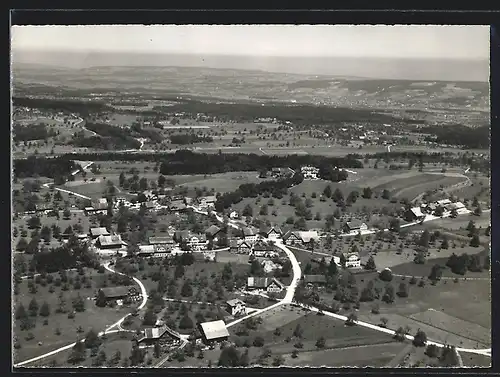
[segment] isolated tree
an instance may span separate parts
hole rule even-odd
[[[387,303],[391,303],[394,302],[395,296],[395,292],[394,287],[390,284],[388,284],[385,289],[384,296],[383,294],[382,300]]]
[[[35,317],[38,315],[39,306],[35,298],[36,297],[33,297],[29,304],[28,311],[29,309],[30,316]]]
[[[372,197],[373,193],[372,189],[370,187],[366,187],[363,189],[363,193],[362,197],[366,199],[370,199]]]
[[[153,309],[152,308],[148,308],[144,316],[143,321],[143,325],[146,326],[153,326],[156,324],[157,318],[155,313]]]
[[[388,269],[383,269],[379,274],[380,281],[381,280],[386,282],[390,282],[393,280],[393,276],[392,271]]]
[[[407,338],[405,336],[405,332],[403,328],[404,327],[399,327],[395,332],[394,338],[398,341],[402,342],[403,341]]]
[[[28,316],[28,315],[25,308],[23,304],[22,303],[18,305],[16,309],[15,316],[16,320],[17,320],[29,317]]]
[[[397,295],[402,298],[408,297],[409,290],[408,286],[405,282],[401,282],[399,285],[399,289],[398,290]]]
[[[323,191],[323,195],[328,198],[331,198],[332,194],[332,189],[330,185],[327,185]]]
[[[219,358],[218,365],[220,367],[236,367],[240,366],[240,361],[241,359],[239,351],[234,347],[230,346],[231,347],[227,347],[223,348]]]
[[[50,309],[49,304],[45,301],[44,301],[41,307],[39,312],[40,316],[46,317],[50,315]]]
[[[70,356],[68,357],[68,361],[69,363],[74,365],[81,362],[85,360],[86,356],[86,351],[85,346],[82,341],[77,341],[75,345],[72,348],[72,350]]]
[[[436,282],[440,280],[442,276],[442,268],[440,265],[436,264],[432,267],[429,277],[429,280]]]
[[[18,242],[16,246],[16,250],[21,252],[25,251],[28,245],[28,243],[26,239],[22,237],[21,237]]]
[[[375,263],[373,255],[372,257],[371,255],[365,265],[365,269],[368,270],[372,270],[372,271],[376,270],[376,266]]]
[[[426,333],[419,329],[418,330],[415,336],[414,335],[413,345],[417,347],[424,347],[427,342],[427,338]]]
[[[479,237],[477,234],[474,234],[471,239],[470,244],[471,247],[478,247],[480,246],[480,242]]]
[[[191,283],[191,282],[189,279],[185,281],[181,289],[181,295],[184,297],[191,297],[193,294],[193,289]]]
[[[102,342],[97,333],[92,329],[90,329],[87,333],[84,340],[85,347],[88,349],[97,348],[101,345]]]
[[[325,347],[326,343],[326,341],[324,337],[321,337],[317,339],[316,344],[315,344],[317,348],[322,349]]]
[[[425,353],[426,355],[432,358],[437,358],[439,355],[439,347],[434,344],[430,344],[428,345],[427,345]]]

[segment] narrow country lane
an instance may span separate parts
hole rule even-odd
[[[15,364],[14,367],[20,367],[43,359],[56,354],[72,348],[77,342],[72,343],[67,345],[59,348],[55,350],[25,361]],[[132,314],[129,313],[113,324],[107,327],[105,330],[98,333],[99,338],[101,335],[124,331],[128,332],[130,330],[112,330],[117,327],[120,328],[123,321]],[[133,277],[132,279],[138,284],[141,290],[142,297],[142,301],[138,309],[139,311],[146,306],[147,300],[148,298],[146,289],[142,282],[138,278]],[[110,272],[125,275],[110,268],[108,263],[103,264],[103,267]]]

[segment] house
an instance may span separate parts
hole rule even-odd
[[[301,168],[301,172],[305,180],[315,180],[319,178],[318,176],[319,172],[319,168],[318,168],[311,166],[304,166],[302,167]]]
[[[258,237],[258,236],[251,227],[244,227],[242,230],[242,236],[245,241],[250,243],[254,243],[257,241]]]
[[[449,199],[441,199],[443,200],[439,200],[435,203],[439,206],[443,206],[443,207],[447,205],[451,204],[451,200]]]
[[[107,301],[122,300],[128,297],[133,301],[137,301],[141,298],[141,294],[137,287],[133,286],[120,286],[116,287],[110,287],[102,288],[97,291],[102,293]]]
[[[346,262],[345,264],[346,268],[360,268],[361,266],[361,261],[358,253],[351,253],[346,256]]]
[[[327,281],[325,276],[323,275],[304,275],[303,278],[304,283],[307,285],[325,285]]]
[[[139,251],[137,254],[138,256],[147,257],[151,257],[154,255],[155,251],[155,246],[153,245],[139,245]]]
[[[320,241],[320,239],[319,235],[317,231],[299,231],[298,234],[303,245],[307,245],[311,243],[311,241],[316,242]]]
[[[358,220],[353,220],[349,222],[348,222],[344,225],[343,229],[345,233],[350,233],[358,231],[363,231],[368,229],[366,224]]]
[[[217,199],[216,196],[203,196],[205,197],[201,197],[197,198],[196,202],[197,202],[199,206],[204,208],[211,207],[215,206],[215,203]]]
[[[122,240],[120,235],[102,235],[100,236],[99,236],[96,242],[96,246],[101,249],[116,249],[126,245]]]
[[[426,215],[422,212],[420,207],[413,207],[408,210],[405,215],[406,219],[410,221],[420,221],[424,219]]]
[[[250,254],[252,250],[252,246],[245,241],[244,240],[240,241],[236,240],[231,240],[230,243],[230,251],[235,253],[242,254]]]
[[[187,208],[186,204],[182,201],[177,200],[169,203],[168,208],[171,212],[182,212],[186,210]]]
[[[221,228],[215,225],[211,225],[210,227],[206,229],[205,234],[207,237],[208,238],[216,240],[216,235],[221,232]]]
[[[139,343],[147,344],[148,345],[152,345],[154,344],[162,338],[168,331],[168,329],[166,325],[165,325],[158,327],[146,328],[144,331],[144,335],[136,341]]]
[[[152,245],[163,245],[166,247],[172,247],[176,244],[175,243],[172,237],[168,236],[162,236],[158,237],[150,237],[149,240],[149,244]]]
[[[284,285],[275,278],[263,277],[247,277],[247,290],[264,290],[269,293],[276,293],[280,292],[284,289]]]
[[[228,300],[226,303],[226,309],[230,314],[234,316],[237,315],[246,315],[246,303],[239,299],[231,299],[233,300]]]
[[[55,208],[54,207],[52,204],[48,203],[41,203],[35,205],[35,212],[38,213],[43,213],[51,211]]]
[[[283,234],[281,229],[277,226],[274,226],[266,232],[267,239],[268,238],[272,240],[276,240],[282,238]]]
[[[225,321],[220,320],[214,321],[206,322],[199,324],[199,328],[202,338],[203,342],[207,344],[218,342],[226,341],[229,337],[229,333],[224,322]]]
[[[299,237],[299,233],[291,230],[290,230],[284,234],[283,239],[283,243],[286,245],[291,246],[300,245],[302,244],[302,240],[300,236]]]
[[[272,246],[271,248],[268,244],[261,240],[258,240],[253,246],[250,254],[255,256],[258,257],[265,257],[268,252],[272,251]]]
[[[110,234],[106,228],[104,227],[100,227],[98,228],[91,228],[90,231],[90,235],[93,239],[97,238],[101,236],[109,236]]]
[[[191,251],[201,251],[206,249],[208,244],[208,242],[205,235],[204,234],[200,234],[198,235],[194,235],[190,236],[187,240],[187,244]]]

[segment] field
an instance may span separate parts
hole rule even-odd
[[[14,333],[21,345],[20,349],[16,350],[15,361],[22,361],[56,349],[72,342],[92,329],[100,332],[132,310],[131,308],[118,306],[114,308],[107,307],[103,308],[97,307],[92,300],[98,288],[102,287],[104,282],[108,282],[110,274],[99,274],[93,270],[88,270],[86,274],[90,288],[83,284],[81,289],[70,289],[65,291],[61,288],[54,286],[54,293],[49,291],[51,285],[36,284],[37,290],[36,296],[28,291],[28,280],[23,280],[19,285],[20,292],[15,298],[16,305],[22,303],[27,310],[31,300],[34,296],[41,307],[43,302],[47,302],[51,312],[50,316],[46,317],[48,324],[43,326],[43,317],[32,317],[36,322],[36,326],[28,330],[20,330],[18,321],[14,329]],[[71,302],[78,294],[83,298],[85,305],[85,312],[76,312],[74,319],[68,318],[68,313],[56,313],[60,300],[60,293],[65,298],[67,310],[71,309]],[[68,271],[68,279],[73,279],[78,276],[76,272]],[[83,331],[78,334],[77,329],[80,325]],[[26,338],[29,333],[33,334],[33,339]],[[58,328],[60,331],[59,335],[55,332]],[[55,278],[58,274],[52,274]],[[106,285],[111,286],[112,282]]]
[[[325,349],[337,349],[340,353],[341,349],[358,347],[362,345],[370,348],[374,345],[393,343],[392,337],[383,335],[376,331],[356,326],[351,327],[345,326],[343,322],[324,316],[320,316],[295,307],[287,305],[266,312],[259,316],[262,320],[255,330],[247,330],[249,336],[238,335],[245,327],[244,323],[231,328],[231,340],[239,344],[251,341],[256,337],[262,337],[264,341],[264,346],[270,349],[273,356],[282,355],[285,359],[284,365],[296,365],[290,356],[293,350],[297,350],[301,358],[317,357],[326,351],[316,349],[316,341],[321,337],[325,337]],[[300,339],[293,335],[298,326],[302,329]],[[355,362],[369,362],[370,358],[363,359],[358,357],[351,360]],[[332,359],[328,360],[322,359],[321,363],[331,365]],[[294,345],[299,342],[303,345],[299,348]],[[320,365],[315,361],[311,365],[316,366]],[[302,365],[309,365],[308,363]]]

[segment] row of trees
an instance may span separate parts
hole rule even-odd
[[[56,131],[49,129],[43,124],[35,124],[27,126],[19,125],[14,125],[13,129],[14,135],[13,139],[17,142],[18,141],[43,140],[53,136],[57,135]]]

